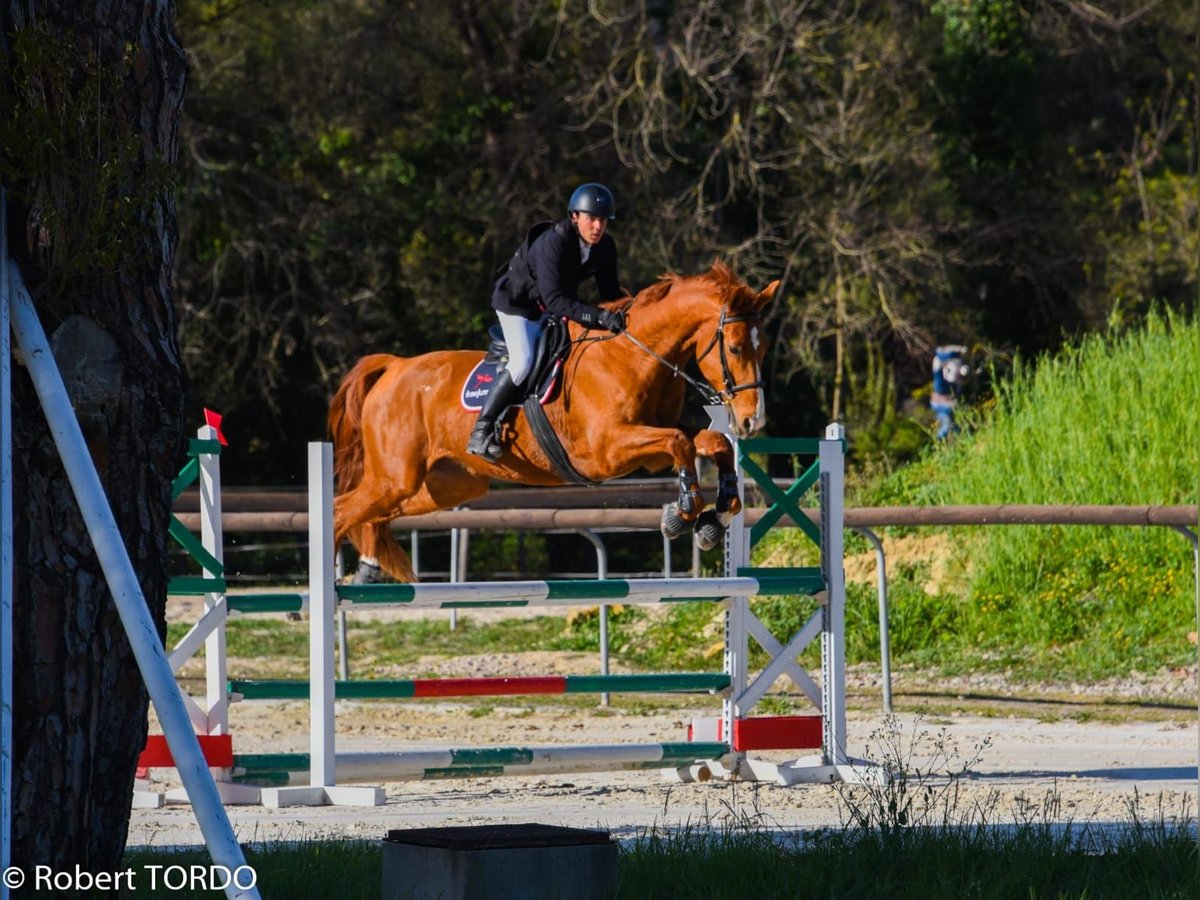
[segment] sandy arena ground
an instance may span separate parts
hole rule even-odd
[[[992,822],[1012,823],[1016,810],[1038,808],[1053,794],[1059,804],[1054,821],[1128,823],[1136,791],[1142,818],[1195,813],[1198,746],[1195,670],[1182,670],[1095,686],[1051,685],[1014,689],[996,677],[930,680],[913,671],[894,672],[893,688],[902,744],[909,744],[917,733],[928,732],[909,760],[927,768],[935,737],[944,730],[962,767],[987,742],[962,781],[958,810],[989,803]],[[673,783],[654,770],[603,773],[387,783],[385,806],[268,809],[246,806],[227,808],[242,841],[294,840],[324,836],[383,837],[389,829],[443,825],[529,822],[603,828],[622,838],[690,823],[733,824],[748,821],[787,832],[845,823],[846,809],[841,788],[825,784],[791,786],[743,782]],[[676,708],[570,706],[517,697],[496,699],[489,707],[460,702],[339,702],[338,749],[344,751],[410,748],[683,741],[692,715],[714,715],[718,704],[689,696]],[[231,714],[235,753],[307,751],[307,702],[257,701],[235,705]],[[595,673],[596,658],[583,654],[515,654],[447,660],[442,668],[446,675]],[[858,668],[849,674],[849,743],[853,757],[885,756],[878,672]],[[202,843],[190,806],[133,811],[129,845],[177,846]],[[178,783],[172,770],[154,770],[153,786],[159,789]],[[762,756],[781,762],[789,755],[765,752]]]

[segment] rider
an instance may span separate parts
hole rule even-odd
[[[619,286],[616,242],[606,232],[609,221],[615,218],[615,202],[612,192],[602,184],[586,183],[575,189],[568,204],[569,219],[535,225],[495,284],[491,305],[497,312],[507,346],[508,361],[494,381],[469,440],[467,452],[494,461],[500,458],[503,452],[496,423],[510,405],[520,400],[522,386],[529,374],[538,337],[548,316],[554,315],[568,318],[590,329],[606,329],[617,335],[626,327],[623,311],[600,309],[577,299],[578,286],[585,278],[594,277],[601,300],[613,300],[626,295]]]

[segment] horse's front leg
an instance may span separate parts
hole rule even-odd
[[[723,517],[723,523],[727,525],[730,519],[741,510],[738,476],[733,448],[729,440],[724,434],[704,429],[698,433],[694,439],[694,445],[698,456],[712,460],[718,467],[718,491],[715,503],[715,511]]]
[[[726,436],[718,432],[705,430],[698,433],[694,440],[697,455],[714,460],[718,469],[718,491],[714,507],[704,511],[695,522],[696,542],[703,551],[718,546],[732,518],[742,509],[734,452],[731,444]]]
[[[591,448],[596,459],[595,471],[603,478],[610,478],[642,468],[652,471],[660,471],[671,466],[677,474],[679,487],[678,501],[664,506],[661,528],[667,538],[673,540],[693,528],[704,507],[704,501],[699,488],[696,461],[696,448],[691,438],[679,429],[634,425],[610,426],[597,433]]]
[[[670,540],[674,540],[693,528],[701,516],[704,505],[703,497],[700,492],[696,467],[694,462],[690,465],[683,465],[678,468],[679,491],[679,500],[664,507],[660,526],[663,534]]]

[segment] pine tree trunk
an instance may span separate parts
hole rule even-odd
[[[147,601],[162,630],[166,595],[170,483],[181,461],[184,382],[171,294],[171,269],[177,234],[170,176],[186,79],[186,62],[174,32],[174,4],[149,0],[0,0],[7,60],[5,99],[21,123],[24,145],[7,148],[10,250],[31,290]],[[29,378],[19,363],[13,367],[14,466],[15,470],[13,863],[28,870],[35,864],[100,872],[117,870],[127,835],[136,758],[145,743],[148,696]]]

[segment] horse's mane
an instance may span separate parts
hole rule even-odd
[[[731,312],[737,312],[742,305],[753,300],[754,296],[745,283],[740,280],[722,260],[715,258],[709,271],[696,275],[684,275],[669,271],[659,276],[659,280],[637,294],[630,308],[632,309],[660,302],[677,286],[681,287],[691,282],[706,281],[714,288],[722,305],[728,307]]]

